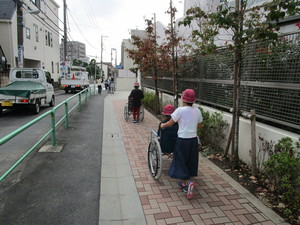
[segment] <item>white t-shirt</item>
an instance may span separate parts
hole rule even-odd
[[[203,119],[202,116],[201,112],[198,108],[191,106],[184,106],[176,109],[171,115],[172,119],[179,124],[178,137],[181,138],[192,138],[197,137],[197,129],[198,123],[201,123]]]

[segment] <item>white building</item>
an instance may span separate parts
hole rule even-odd
[[[2,48],[8,64],[13,68],[18,66],[18,59],[22,58],[17,56],[22,52],[18,46],[23,45],[23,63],[23,67],[43,68],[47,70],[51,73],[54,80],[58,80],[60,67],[59,64],[60,60],[59,49],[59,26],[58,11],[59,5],[53,0],[25,0],[21,1],[5,0],[0,0],[0,44]],[[18,11],[17,3],[18,2],[22,5]],[[21,12],[18,16],[17,14]]]
[[[188,9],[192,7],[199,7],[207,12],[212,12],[216,11],[220,7],[225,7],[224,0],[184,0],[184,13],[185,17]],[[300,20],[300,14],[295,16],[291,16],[280,21],[279,24],[280,28],[279,33],[282,34],[294,32],[299,31],[299,29],[296,25]],[[182,25],[177,28],[177,34],[187,40],[186,43],[192,45],[194,44],[188,40],[192,30],[200,29],[199,28],[194,20],[190,26],[185,27]],[[224,46],[226,41],[230,41],[232,37],[230,34],[231,31],[220,30],[220,34],[216,38],[216,46]],[[264,3],[272,0],[247,0],[247,8],[250,9],[250,8]],[[235,0],[228,0],[228,7],[235,7]],[[182,20],[183,18],[177,19],[177,23]]]

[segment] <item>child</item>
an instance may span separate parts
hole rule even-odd
[[[194,101],[195,103],[196,98],[194,90],[190,89],[186,89],[183,93],[181,98],[183,102],[183,106],[176,109],[171,115],[171,118],[168,122],[160,124],[162,129],[171,126],[178,121],[179,127],[178,134],[178,138],[174,147],[173,160],[169,169],[168,175],[173,178],[182,180],[177,185],[185,192],[187,192],[187,198],[189,199],[193,197],[194,182],[190,181],[190,177],[197,176],[199,155],[198,146],[197,129],[201,127],[202,121],[202,115],[199,109],[193,106]]]

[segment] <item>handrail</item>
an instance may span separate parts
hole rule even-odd
[[[0,182],[2,182],[6,177],[8,175],[40,144],[44,140],[51,134],[51,142],[52,146],[56,146],[56,127],[64,121],[65,121],[65,128],[69,128],[69,116],[77,107],[79,112],[81,109],[81,105],[82,101],[87,102],[89,96],[90,98],[93,90],[94,90],[94,95],[96,95],[96,84],[83,90],[62,102],[47,112],[27,123],[21,127],[12,132],[5,136],[0,139],[0,146],[1,146],[12,139],[16,136],[24,131],[41,120],[49,115],[51,116],[51,129],[39,140],[12,166],[0,177]],[[55,122],[56,110],[64,105],[65,107],[65,113],[63,117],[56,124]],[[73,107],[69,110],[69,102],[78,96],[78,103]],[[81,97],[85,94],[84,98]]]

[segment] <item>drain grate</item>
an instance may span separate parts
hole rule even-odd
[[[118,138],[121,136],[117,133],[109,133],[105,135],[107,136],[105,137],[110,138]]]

